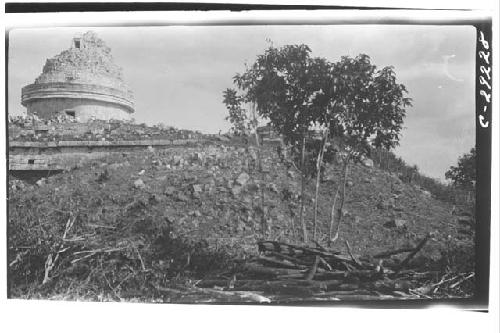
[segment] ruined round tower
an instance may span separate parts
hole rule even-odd
[[[28,114],[35,114],[42,119],[49,119],[61,115],[73,117],[83,122],[92,119],[110,120],[108,119],[129,120],[134,110],[133,96],[131,91],[124,81],[122,69],[114,63],[110,48],[93,32],[89,31],[82,35],[74,37],[70,48],[56,56],[46,61],[41,75],[36,79],[34,83],[26,86],[22,90],[22,105],[26,107]]]

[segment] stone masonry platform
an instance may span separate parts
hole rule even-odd
[[[68,170],[85,160],[101,158],[111,154],[117,154],[134,151],[156,148],[164,148],[186,146],[194,144],[202,144],[206,141],[198,139],[161,139],[163,140],[111,141],[66,141],[44,142],[34,142],[12,141],[9,144],[9,171],[16,171],[64,170]]]

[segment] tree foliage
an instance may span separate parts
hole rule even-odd
[[[225,119],[229,121],[232,125],[231,130],[234,134],[239,135],[247,135],[250,128],[250,124],[248,115],[246,110],[242,106],[243,98],[237,94],[236,90],[227,88],[223,93],[223,102],[226,106],[228,110],[228,115]]]
[[[463,187],[467,189],[472,189],[475,187],[476,175],[476,152],[475,148],[472,148],[469,153],[466,153],[460,157],[459,157],[457,166],[451,166],[449,170],[445,174],[446,179],[452,180],[453,184],[457,186]]]
[[[241,94],[241,101],[255,103],[259,117],[269,121],[272,125],[283,137],[286,143],[296,146],[313,126],[328,129],[329,137],[336,137],[354,151],[366,154],[369,146],[389,148],[395,147],[398,143],[406,108],[411,105],[411,100],[406,97],[407,91],[404,85],[397,83],[394,67],[385,67],[379,70],[371,61],[369,56],[362,54],[354,58],[346,56],[333,63],[324,58],[312,57],[310,48],[306,45],[288,45],[278,48],[271,45],[243,74],[236,74],[234,81]]]
[[[405,86],[396,82],[396,76],[393,67],[385,67],[378,71],[376,66],[371,64],[369,56],[362,54],[354,58],[343,56],[339,62],[331,64],[329,69],[326,89],[320,90],[315,101],[320,114],[319,123],[324,124],[331,130],[331,136],[339,138],[354,154],[368,154],[370,146],[378,148],[383,147],[387,149],[395,147],[399,141],[399,136],[406,113],[406,108],[411,105],[411,99],[406,97],[407,91]]]
[[[268,120],[279,133],[283,135],[286,142],[293,145],[300,142],[314,120],[314,115],[311,102],[315,80],[311,80],[318,73],[313,73],[312,60],[309,47],[305,45],[289,45],[281,48],[269,47],[264,54],[258,56],[254,64],[242,74],[236,74],[234,81],[237,86],[243,93],[243,97],[245,101],[256,105],[259,116]]]

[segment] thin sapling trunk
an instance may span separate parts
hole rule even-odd
[[[350,160],[351,156],[349,152],[344,162],[343,172],[342,191],[340,206],[338,210],[339,212],[339,216],[335,234],[332,239],[331,237],[330,240],[330,245],[332,244],[338,239],[339,235],[340,226],[342,221],[343,206],[344,206],[346,194],[346,184],[348,172],[348,167]],[[331,225],[333,225],[333,221],[335,214],[335,208],[333,205],[332,210],[332,221]],[[335,204],[335,199],[334,201],[334,206]],[[337,192],[338,194],[338,189]]]
[[[307,234],[307,230],[304,219],[304,206],[305,184],[305,147],[306,139],[304,134],[303,138],[301,152],[301,192],[300,211],[299,218],[301,225],[303,233],[303,240],[306,244],[308,240]]]
[[[262,162],[261,150],[260,141],[259,135],[257,131],[257,119],[255,110],[255,106],[253,103],[251,106],[252,116],[252,120],[253,128],[257,149],[257,165],[258,171],[262,177],[260,187],[259,185],[260,191],[260,196],[261,202],[260,202],[262,214],[261,219],[261,231],[264,236],[266,235],[266,231],[267,227],[265,209],[264,187],[265,183],[265,174],[263,173]]]
[[[334,197],[332,206],[331,211],[330,219],[329,234],[329,244],[331,245],[332,236],[333,232],[333,227],[335,219],[335,211],[336,201],[338,197],[340,189],[340,183],[339,183],[336,190]]]
[[[318,153],[317,161],[316,166],[316,173],[315,196],[314,214],[313,223],[313,240],[317,241],[317,221],[318,203],[319,191],[321,175],[321,167],[323,160],[324,152],[328,135],[328,131],[325,131],[323,139],[321,148]]]

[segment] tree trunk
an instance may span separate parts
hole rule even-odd
[[[335,219],[335,212],[336,200],[337,200],[340,188],[340,183],[339,183],[336,190],[332,205],[330,218],[329,235],[329,247],[331,244],[332,235],[333,231],[333,227]]]
[[[256,105],[252,104],[252,115],[254,127],[254,134],[256,142],[257,150],[257,165],[258,171],[262,177],[260,187],[261,209],[262,213],[261,220],[261,231],[264,236],[266,235],[266,231],[267,227],[265,210],[264,185],[266,184],[265,179],[265,174],[263,173],[262,162],[260,140],[257,130],[257,119],[255,110],[255,106]]]
[[[306,244],[308,240],[307,234],[307,230],[304,219],[304,205],[305,183],[305,147],[306,139],[304,134],[303,139],[301,153],[301,194],[300,209],[300,213],[299,217],[302,228],[303,234],[303,240]]]
[[[323,159],[325,146],[326,146],[326,142],[328,135],[328,131],[325,131],[321,148],[319,152],[318,153],[316,169],[316,173],[315,198],[314,212],[313,225],[313,240],[317,241],[317,220],[318,202],[319,190],[321,175],[321,167]]]
[[[343,207],[345,202],[346,188],[346,184],[348,172],[348,165],[350,161],[350,153],[349,153],[346,158],[344,162],[343,172],[342,191],[340,206],[338,212],[339,210],[339,217],[336,229],[336,232],[333,238],[330,238],[330,246],[338,239],[340,227],[342,221],[342,217]],[[336,209],[332,208],[333,212],[333,218],[335,215],[335,210]]]

